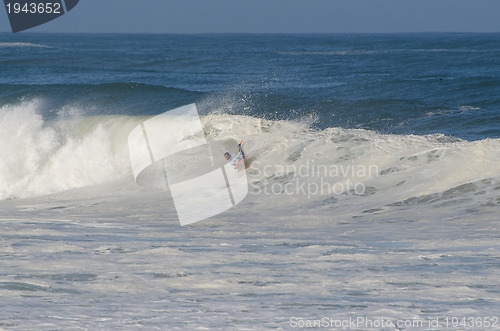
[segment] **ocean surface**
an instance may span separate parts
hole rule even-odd
[[[230,35],[0,34],[0,330],[288,330],[308,328],[366,330],[500,330],[500,54],[500,34],[449,34]],[[197,104],[206,141],[212,144],[245,141],[249,193],[240,204],[208,219],[181,228],[169,188],[141,184],[134,180],[127,140],[130,132],[151,117],[191,103]]]

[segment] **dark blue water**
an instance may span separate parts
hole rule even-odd
[[[275,119],[297,120],[314,118],[316,127],[360,128],[395,134],[423,134],[440,133],[470,140],[500,137],[500,34],[405,34],[355,35],[113,35],[59,34],[0,34],[0,107],[32,99],[43,100],[42,115],[48,119],[57,117],[61,109],[68,106],[77,106],[89,116],[99,114],[157,114],[171,108],[195,102],[203,113],[218,111]]]

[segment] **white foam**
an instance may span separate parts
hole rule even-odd
[[[311,130],[307,124],[284,121],[270,121],[241,116],[218,115],[205,118],[205,131],[212,133],[213,139],[245,139],[247,153],[252,164],[249,170],[252,180],[251,188],[262,194],[268,194],[273,202],[288,205],[303,204],[309,201],[333,198],[341,200],[344,207],[351,212],[381,208],[410,199],[420,201],[453,198],[466,195],[472,199],[477,192],[484,190],[492,192],[496,182],[500,181],[500,139],[488,139],[470,142],[442,135],[419,136],[415,135],[387,135],[365,130],[351,130],[339,128],[329,128],[325,130]],[[363,194],[356,194],[354,182],[365,188]],[[318,192],[313,190],[323,186],[331,191]],[[279,193],[279,188],[286,192]]]
[[[0,189],[0,199],[17,198],[48,194],[61,191],[100,183],[118,178],[124,175],[129,169],[126,149],[121,147],[116,148],[115,141],[117,134],[112,128],[116,123],[106,118],[84,120],[45,122],[37,110],[41,104],[41,100],[33,100],[10,106],[4,106],[0,111],[0,140],[5,143],[0,147],[2,158],[0,162],[0,181],[3,185]]]

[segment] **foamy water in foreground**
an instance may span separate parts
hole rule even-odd
[[[2,202],[1,241],[2,271],[0,277],[1,328],[7,329],[207,329],[291,329],[297,319],[315,320],[326,317],[338,320],[365,318],[375,321],[421,320],[460,317],[497,317],[499,301],[498,268],[499,254],[497,213],[493,207],[466,215],[463,211],[437,203],[423,204],[424,208],[404,207],[383,213],[360,213],[355,217],[337,216],[336,207],[307,202],[302,206],[276,207],[263,197],[252,196],[232,210],[206,221],[185,227],[179,227],[173,208],[165,194],[145,192],[133,189],[124,193],[120,185],[79,190],[44,198]],[[442,326],[428,329],[442,330]],[[492,328],[474,327],[478,330]]]

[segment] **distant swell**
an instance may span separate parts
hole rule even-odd
[[[44,119],[56,118],[60,112],[70,105],[78,108],[87,116],[110,115],[145,115],[156,114],[183,104],[187,100],[199,97],[200,93],[184,89],[130,82],[126,83],[82,84],[58,84],[36,85],[14,84],[0,84],[0,104],[12,104],[20,101],[31,100],[38,100],[37,112],[42,115]]]
[[[32,91],[64,91],[68,93],[82,92],[99,92],[103,93],[122,92],[129,92],[133,90],[144,92],[145,91],[157,91],[183,93],[196,93],[196,91],[191,91],[191,90],[167,87],[159,85],[155,85],[132,82],[127,83],[114,83],[92,84],[51,84],[37,85],[15,84],[0,84],[1,90],[16,91],[14,90],[25,91],[31,90]]]

